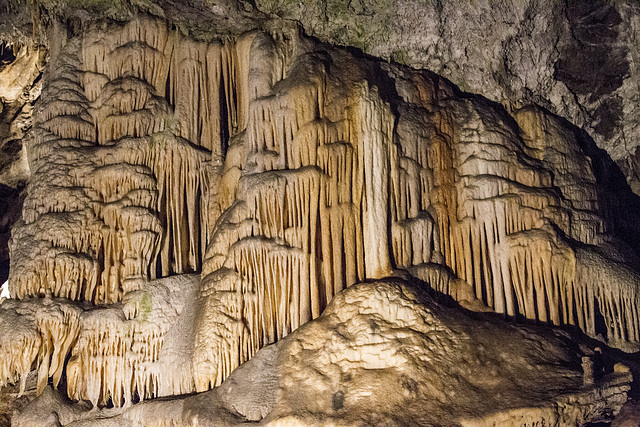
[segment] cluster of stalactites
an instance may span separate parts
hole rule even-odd
[[[351,82],[352,90],[334,94],[335,87],[325,69],[301,52],[281,82],[272,80],[278,71],[255,72],[256,64],[277,69],[285,62],[275,45],[260,35],[254,45],[262,48],[250,68],[254,76],[246,133],[236,141],[244,160],[233,159],[221,169],[216,199],[221,207],[206,255],[196,358],[203,363],[201,389],[217,384],[261,346],[285,336],[294,326],[316,316],[336,293],[359,280],[387,275],[394,267],[407,269],[427,280],[432,287],[461,301],[480,301],[500,313],[556,324],[574,324],[595,337],[597,315],[605,315],[606,335],[617,340],[638,341],[633,305],[638,297],[632,285],[634,274],[610,287],[580,272],[585,268],[561,233],[585,244],[594,244],[606,229],[599,213],[593,174],[575,139],[553,123],[539,123],[519,129],[469,100],[454,100],[451,92],[417,73],[395,70],[397,90],[407,102],[395,105],[396,117],[374,89],[361,82]],[[563,139],[557,150],[550,148],[555,138]],[[308,72],[303,76],[296,71],[302,63]],[[540,125],[554,132],[537,132]],[[421,84],[421,92],[416,95],[414,84]]]
[[[7,300],[0,305],[0,385],[21,381],[20,392],[24,392],[27,376],[35,366],[37,373],[37,394],[41,393],[50,381],[57,388],[64,373],[66,379],[65,389],[70,398],[90,401],[95,405],[104,406],[110,402],[115,406],[156,397],[189,393],[195,390],[190,360],[178,360],[190,337],[183,337],[181,332],[185,322],[192,322],[187,305],[192,303],[199,281],[197,276],[184,275],[150,282],[145,290],[129,293],[120,305],[84,310],[65,299],[37,298]]]
[[[612,260],[605,257],[601,254],[588,248],[576,249],[576,262],[577,266],[574,286],[582,286],[587,294],[587,298],[589,305],[589,312],[585,313],[584,320],[585,326],[579,325],[591,335],[607,339],[609,343],[628,351],[637,351],[637,344],[640,340],[640,297],[638,293],[638,273],[626,263]]]
[[[40,394],[51,379],[54,386],[58,386],[64,372],[66,359],[79,333],[81,309],[68,304],[60,304],[50,299],[40,299],[28,301],[6,300],[0,307],[0,328],[2,332],[0,340],[0,386],[20,381],[20,394],[25,392],[27,377],[35,365],[37,369],[37,393]]]
[[[624,278],[605,284],[600,277],[614,273],[602,265],[598,274],[583,274],[593,269],[585,256],[579,258],[562,234],[586,244],[597,244],[599,236],[606,231],[605,222],[599,215],[594,178],[589,162],[572,134],[558,123],[539,112],[523,111],[517,117],[523,131],[520,135],[502,123],[502,131],[496,131],[495,118],[466,103],[451,105],[450,113],[433,112],[433,106],[423,105],[422,113],[401,115],[396,128],[401,155],[397,170],[392,167],[391,202],[393,253],[396,266],[426,268],[433,287],[460,300],[468,299],[468,295],[458,293],[458,287],[433,277],[433,263],[441,262],[451,268],[454,274],[473,286],[475,297],[498,312],[557,325],[566,324],[576,325],[591,336],[600,335],[618,343],[638,341],[635,306],[640,298],[637,291],[638,275],[628,269]],[[601,331],[595,325],[601,320],[605,324]]]
[[[246,127],[248,106],[248,51],[254,35],[248,34],[234,42],[212,43],[196,42],[167,29],[167,23],[142,17],[119,26],[94,27],[81,39],[68,40],[60,55],[52,60],[51,76],[45,89],[45,104],[36,111],[34,139],[28,146],[34,172],[23,213],[25,225],[15,233],[12,261],[12,293],[18,297],[51,294],[67,298],[109,303],[120,300],[124,293],[137,289],[149,278],[199,270],[210,233],[207,190],[211,158],[218,163],[224,156],[229,139]]]
[[[162,393],[161,387],[162,379],[147,370],[146,367],[157,361],[164,343],[164,332],[158,327],[149,323],[127,322],[117,310],[104,309],[85,315],[82,320],[82,330],[77,338],[70,358],[66,367],[68,396],[72,399],[88,400],[95,405],[106,405],[110,400],[114,405],[119,406],[126,402],[133,402],[134,396],[142,400],[157,396],[191,391],[191,387],[181,390],[172,390]]]
[[[86,68],[85,85],[88,99],[94,101],[112,92],[106,85],[110,82],[117,82],[117,104],[105,105],[108,117],[114,107],[118,114],[128,114],[132,123],[144,122],[146,118],[143,114],[130,114],[138,112],[148,92],[164,98],[175,110],[172,126],[178,131],[177,135],[212,152],[215,160],[220,160],[224,154],[229,138],[245,128],[247,120],[249,58],[248,53],[254,34],[247,34],[234,41],[205,43],[182,36],[177,30],[169,30],[165,22],[148,18],[139,17],[116,29],[110,26],[105,29],[95,28],[83,38],[83,62]],[[146,86],[145,91],[139,89]]]
[[[264,88],[255,89],[261,96],[249,103],[249,121],[242,142],[245,147],[245,173],[238,177],[234,168],[225,168],[221,181],[225,188],[235,188],[237,201],[220,216],[212,236],[205,263],[200,320],[196,341],[196,361],[199,390],[218,384],[237,366],[253,355],[260,347],[280,339],[305,322],[318,316],[333,296],[348,286],[366,278],[383,277],[391,272],[390,256],[386,251],[387,200],[378,189],[387,185],[388,176],[383,172],[394,159],[392,139],[393,118],[388,105],[381,100],[376,89],[360,82],[352,95],[338,100],[343,108],[333,108],[339,116],[325,116],[325,79],[318,75],[298,72],[295,65],[289,74],[296,84],[266,82],[277,94],[265,92]],[[271,63],[276,69],[284,59]],[[228,183],[231,175],[237,184]],[[307,64],[312,70],[319,67]]]
[[[185,374],[171,386],[160,371],[144,371],[145,364],[156,362],[165,343],[162,334],[152,328],[136,331],[121,327],[131,317],[88,316],[67,369],[71,397],[99,403],[130,401],[137,391],[141,398],[191,391],[191,378],[200,392],[218,384],[262,346],[282,338],[302,324],[318,316],[334,296],[350,284],[391,274],[394,268],[406,269],[435,289],[463,302],[478,299],[498,312],[556,324],[574,324],[595,337],[599,332],[616,341],[639,341],[637,274],[626,268],[613,268],[588,251],[576,252],[561,234],[585,244],[596,244],[607,226],[598,215],[595,179],[574,140],[556,124],[525,113],[516,116],[520,129],[469,99],[456,99],[452,91],[432,83],[423,73],[394,69],[397,98],[392,108],[374,86],[348,72],[331,75],[325,67],[328,54],[310,55],[291,36],[248,33],[233,43],[201,43],[168,30],[166,24],[141,18],[108,30],[92,29],[81,42],[70,40],[46,88],[48,101],[36,113],[34,138],[30,146],[34,176],[24,208],[23,222],[14,233],[11,287],[15,296],[52,295],[98,302],[117,302],[153,277],[203,269],[198,303],[193,376]],[[9,379],[26,369],[20,360],[4,371]],[[24,348],[27,355],[39,354],[42,343]],[[52,361],[48,375],[57,378],[59,366]]]
[[[508,236],[505,241],[496,247],[499,260],[495,270],[492,296],[496,311],[556,325],[568,324],[577,326],[589,335],[606,339],[611,343],[631,350],[629,344],[640,341],[638,304],[640,300],[637,289],[638,275],[626,265],[606,259],[588,247],[576,251],[560,238],[549,225],[538,229],[525,231]]]

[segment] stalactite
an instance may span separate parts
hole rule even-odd
[[[240,359],[245,360],[266,343],[274,342],[310,319],[310,311],[308,257],[302,250],[276,244],[266,239],[246,238],[234,244],[224,266],[236,271],[242,279],[243,296],[247,298],[243,314],[250,337],[249,348],[250,354],[241,354]]]
[[[389,164],[394,165],[396,160],[392,150],[392,140],[394,120],[390,110],[383,105],[383,101],[378,97],[376,91],[369,93],[368,88],[363,87],[362,100],[359,106],[357,123],[360,127],[357,137],[359,161],[362,172],[363,200],[362,210],[364,245],[367,249],[365,253],[365,273],[367,278],[381,278],[391,273],[391,261],[389,256],[387,207],[388,199]]]
[[[433,220],[427,213],[423,213],[416,217],[393,223],[392,229],[392,238],[393,258],[397,267],[404,268],[430,262],[435,259],[436,253],[439,253],[439,244],[435,230],[435,225]]]
[[[1,333],[0,344],[0,386],[20,381],[20,394],[24,393],[27,376],[35,363],[38,368],[38,377],[37,392],[41,393],[51,376],[55,387],[59,383],[65,367],[65,359],[78,334],[80,326],[80,315],[82,310],[72,305],[48,298],[44,299],[20,301],[14,300],[5,301],[0,307],[0,327]]]
[[[3,333],[0,339],[0,352],[3,356],[0,363],[0,384],[21,381],[23,391],[27,375],[35,364],[37,369],[38,395],[51,379],[55,388],[66,370],[67,390],[70,398],[90,400],[94,405],[105,405],[109,401],[118,406],[132,401],[134,397],[144,399],[192,392],[194,388],[191,360],[180,360],[189,349],[189,336],[185,337],[182,331],[185,323],[194,322],[194,312],[188,308],[189,298],[194,298],[199,282],[197,276],[182,276],[152,282],[143,290],[128,294],[122,305],[85,310],[63,299],[31,299],[6,301],[0,307],[0,329]]]
[[[571,324],[620,346],[640,342],[637,273],[621,259],[612,265],[590,245],[607,243],[609,226],[599,211],[597,184],[586,157],[570,132],[541,112],[522,110],[512,120],[504,113],[470,97],[460,98],[452,86],[431,74],[368,61],[286,32],[254,32],[224,41],[198,42],[151,18],[139,17],[121,25],[90,24],[82,41],[73,37],[54,60],[44,91],[47,100],[35,110],[33,135],[26,141],[32,173],[21,221],[13,230],[10,290],[20,301],[0,315],[0,324],[37,297],[49,302],[51,296],[101,305],[84,311],[71,303],[51,303],[60,313],[47,313],[11,334],[16,344],[0,344],[0,380],[11,383],[24,377],[34,362],[38,367],[39,390],[50,380],[59,382],[65,359],[68,396],[102,405],[205,390],[218,384],[263,346],[284,337],[300,325],[320,315],[332,298],[351,284],[403,270],[471,309],[490,307],[497,312],[556,325]],[[184,283],[176,276],[173,288],[153,279],[201,270],[202,284]],[[193,335],[174,327],[178,319],[194,325]],[[187,320],[173,306],[184,284],[185,293],[180,300]],[[166,369],[177,360],[182,361],[177,369]]]
[[[511,296],[511,301],[505,301],[508,308],[513,306],[508,314],[513,316],[517,313],[529,319],[538,320],[558,325],[572,323],[572,313],[577,310],[581,310],[581,305],[572,306],[573,300],[571,294],[582,291],[575,282],[576,261],[573,251],[565,244],[557,239],[549,227],[543,229],[530,230],[512,234],[505,239],[496,249],[499,260],[498,274],[503,278],[502,283],[505,288],[496,291],[496,295]],[[589,334],[594,332],[588,329]]]
[[[610,342],[628,351],[633,351],[635,345],[640,339],[637,322],[639,318],[638,306],[639,298],[637,290],[637,273],[625,263],[605,258],[599,252],[587,247],[576,250],[576,261],[575,281],[577,285],[587,289],[586,297],[590,308],[587,325],[590,327],[589,334],[593,336],[608,337]],[[597,325],[600,321],[606,330],[599,329]]]

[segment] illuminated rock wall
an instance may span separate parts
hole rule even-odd
[[[9,330],[22,309],[26,326],[0,339],[2,382],[15,382],[36,362],[41,390],[51,376],[56,385],[66,367],[67,395],[102,405],[205,390],[217,385],[264,346],[278,340],[320,315],[335,295],[356,282],[408,274],[465,305],[556,325],[572,325],[622,348],[636,348],[640,337],[638,277],[629,251],[613,234],[610,213],[602,203],[591,163],[568,125],[540,110],[529,108],[510,113],[482,98],[465,94],[437,75],[378,62],[304,38],[295,31],[257,31],[210,43],[187,38],[161,20],[139,18],[123,24],[92,24],[82,37],[61,38],[52,56],[27,149],[31,175],[21,221],[13,228],[10,289],[14,298],[0,316],[0,327]],[[180,275],[198,272],[202,280],[195,284]],[[179,305],[170,309],[182,286],[186,289]],[[55,314],[40,313],[36,307],[47,304]],[[179,360],[180,368],[167,368]]]

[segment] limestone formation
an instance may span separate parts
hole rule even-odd
[[[517,426],[544,422],[548,425],[582,425],[585,421],[601,419],[609,411],[617,411],[626,399],[631,374],[621,365],[605,375],[599,373],[593,385],[584,388],[578,355],[571,348],[569,337],[563,333],[486,321],[479,322],[436,303],[423,291],[402,280],[394,279],[351,286],[334,298],[320,317],[306,324],[276,344],[263,348],[248,362],[233,372],[219,388],[193,396],[144,402],[122,410],[106,409],[90,412],[86,405],[64,402],[49,389],[13,421],[16,426],[32,426],[46,419],[58,419],[62,425],[113,425],[124,426],[147,425],[169,426],[174,425],[248,425],[258,421],[265,425],[486,425]]]
[[[17,395],[30,394],[29,375],[36,376],[34,391],[39,397],[14,420],[16,425],[53,422],[62,425],[202,425],[262,421],[276,425],[328,423],[339,425],[394,423],[442,424],[579,423],[604,419],[624,404],[632,377],[625,365],[599,361],[588,337],[632,353],[640,343],[640,276],[636,247],[626,243],[637,229],[635,206],[617,196],[625,193],[595,145],[576,127],[536,105],[505,107],[461,90],[440,75],[385,62],[307,37],[298,27],[253,13],[251,24],[199,37],[163,17],[141,11],[119,20],[82,17],[47,22],[48,62],[40,77],[44,47],[24,47],[4,72],[21,77],[4,83],[0,96],[15,103],[23,87],[39,87],[24,103],[29,120],[18,135],[24,156],[15,162],[26,183],[21,218],[11,227],[9,299],[0,302],[0,386],[18,385]],[[462,314],[462,307],[495,316]],[[153,400],[198,392],[187,399]],[[514,325],[518,323],[539,323],[540,329]],[[457,311],[432,301],[447,300]]]
[[[539,0],[497,2],[484,0],[470,2],[405,0],[352,1],[328,0],[319,1],[257,0],[257,7],[270,15],[299,20],[306,32],[324,41],[345,46],[356,46],[369,54],[418,68],[427,68],[449,79],[466,91],[478,93],[515,110],[533,102],[585,129],[618,165],[637,195],[640,191],[638,152],[640,128],[636,119],[640,97],[639,46],[637,42],[639,35],[640,5],[632,1],[611,2],[604,0],[559,2]]]
[[[193,328],[194,316],[192,302],[195,298],[199,282],[195,275],[182,275],[150,282],[143,291],[130,292],[121,303],[105,307],[80,307],[64,299],[12,300],[4,301],[2,305],[1,339],[3,383],[20,381],[20,393],[24,392],[28,374],[35,363],[39,366],[37,392],[41,394],[51,377],[54,387],[58,386],[64,370],[67,391],[70,398],[88,401],[95,405],[105,405],[109,402],[118,406],[132,403],[134,399],[141,400],[153,397],[190,393],[194,388],[190,356],[192,348],[189,331]]]

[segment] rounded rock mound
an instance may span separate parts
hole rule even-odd
[[[544,421],[549,425],[582,423],[597,419],[608,411],[617,411],[625,400],[629,374],[622,372],[604,373],[607,369],[594,353],[591,358],[583,356],[592,350],[572,344],[563,331],[503,323],[482,315],[467,315],[438,303],[415,284],[396,279],[354,285],[337,295],[319,318],[299,328],[281,343],[278,365],[280,390],[275,410],[266,418],[275,425],[286,424],[385,425],[490,425],[527,424]],[[592,385],[581,360],[593,370],[596,383]]]

